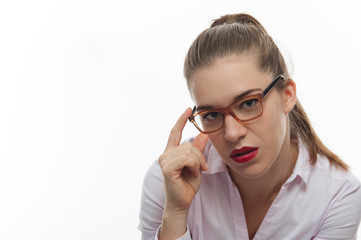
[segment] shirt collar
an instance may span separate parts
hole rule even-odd
[[[297,139],[297,140],[299,152],[294,170],[292,174],[286,182],[286,184],[290,182],[291,182],[297,178],[299,178],[306,184],[308,183],[310,175],[311,169],[311,167],[309,153],[306,146],[300,138]]]

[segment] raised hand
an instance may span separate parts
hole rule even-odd
[[[203,134],[199,134],[191,144],[191,142],[180,144],[183,130],[188,118],[192,112],[189,107],[180,117],[171,131],[165,151],[159,158],[159,163],[163,172],[165,185],[166,201],[161,232],[161,236],[174,237],[179,237],[179,234],[184,233],[188,215],[188,211],[192,201],[200,186],[201,180],[201,171],[205,171],[208,169],[203,152],[206,146],[208,139],[208,135]],[[166,220],[172,219],[174,220],[171,222]]]

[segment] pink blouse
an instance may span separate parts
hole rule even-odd
[[[319,156],[316,165],[310,165],[308,152],[305,146],[300,141],[298,159],[293,173],[283,185],[276,198],[269,209],[253,240],[275,239],[279,240],[306,239],[355,239],[361,216],[361,192],[360,181],[353,176],[351,172],[342,170],[330,165],[327,157]],[[204,152],[209,170],[203,173],[200,189],[193,200],[189,211],[187,232],[179,240],[218,240],[249,239],[241,197],[237,188],[232,181],[225,165],[213,146],[209,142]],[[162,172],[157,161],[149,169],[145,177],[142,192],[139,229],[142,233],[142,240],[157,239],[158,233],[161,223],[165,200]]]

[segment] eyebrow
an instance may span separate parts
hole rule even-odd
[[[250,89],[238,95],[233,98],[233,102],[238,100],[256,91],[262,91],[262,89],[257,88],[255,89]],[[203,105],[205,106],[200,106],[196,107],[196,111],[198,112],[204,110],[212,109],[217,108],[211,105]]]

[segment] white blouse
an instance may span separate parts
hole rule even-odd
[[[355,239],[361,216],[361,192],[360,181],[354,177],[351,172],[342,170],[329,164],[329,160],[323,156],[319,156],[315,165],[310,164],[308,151],[303,144],[299,141],[299,153],[296,165],[292,174],[282,187],[276,198],[269,209],[253,240],[260,240],[272,239],[277,240],[337,239],[344,240]],[[209,142],[204,152],[209,169],[207,172],[203,172],[201,186],[192,203],[189,211],[187,232],[179,239],[186,240],[218,240],[249,239],[244,212],[240,195],[237,188],[232,181],[225,165],[213,146]],[[141,204],[139,229],[142,231],[142,240],[157,239],[157,232],[161,224],[165,200],[162,172],[157,161],[149,169],[144,180]]]

